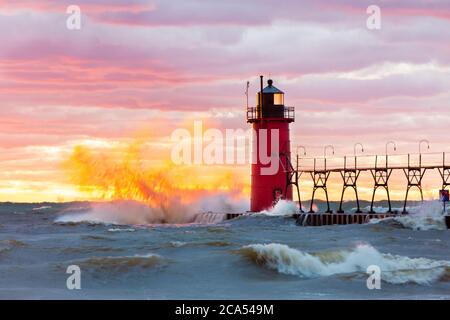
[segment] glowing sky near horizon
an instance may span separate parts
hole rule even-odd
[[[66,201],[86,198],[68,179],[60,165],[79,144],[103,149],[144,138],[153,158],[168,159],[170,152],[170,134],[174,128],[191,128],[193,119],[204,119],[217,128],[247,128],[244,111],[246,81],[250,81],[250,104],[254,103],[259,74],[270,75],[278,88],[286,92],[285,103],[296,107],[296,121],[292,126],[292,145],[305,145],[309,156],[322,156],[324,145],[333,144],[337,155],[353,154],[354,142],[363,142],[367,154],[384,153],[385,141],[396,140],[399,153],[417,152],[419,139],[429,139],[432,152],[450,151],[448,140],[450,115],[450,1],[405,1],[296,0],[274,1],[270,0],[224,1],[189,0],[114,0],[0,1],[0,201]],[[66,28],[66,7],[72,4],[80,6],[82,13],[82,29],[74,32]],[[366,8],[372,4],[380,6],[382,14],[382,30],[368,30]],[[394,198],[403,198],[405,179],[399,175],[394,181]],[[437,189],[441,186],[437,175],[431,173],[424,182],[426,187]],[[231,168],[240,172],[243,180],[249,182],[248,167]],[[364,197],[370,196],[371,180],[366,178],[365,188],[360,189]],[[338,198],[340,190],[337,176],[333,198]],[[305,198],[309,196],[308,182],[304,183]]]

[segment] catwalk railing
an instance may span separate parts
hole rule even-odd
[[[338,214],[343,212],[342,207],[346,190],[349,188],[353,189],[356,195],[357,209],[357,213],[361,212],[358,194],[358,180],[361,172],[370,172],[373,182],[373,191],[370,209],[370,213],[374,213],[373,207],[376,191],[381,188],[386,191],[389,208],[387,213],[392,213],[391,202],[389,188],[389,182],[392,172],[396,170],[403,171],[407,181],[403,212],[406,212],[406,207],[409,193],[411,188],[418,188],[423,202],[422,180],[428,170],[438,170],[442,180],[442,189],[446,189],[450,184],[450,153],[432,153],[389,155],[368,155],[348,156],[337,158],[321,157],[323,158],[309,158],[296,156],[295,163],[286,157],[286,161],[282,162],[287,174],[287,180],[286,187],[292,185],[297,188],[297,193],[300,208],[302,208],[301,203],[299,187],[299,181],[301,176],[305,174],[310,175],[313,182],[312,196],[309,211],[313,214],[313,210],[316,191],[320,189],[325,192],[327,207],[327,213],[331,213],[329,200],[327,183],[331,174],[340,174],[343,184]]]

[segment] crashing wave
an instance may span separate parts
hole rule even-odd
[[[240,253],[257,264],[277,271],[284,274],[300,276],[306,278],[322,277],[340,274],[359,273],[365,273],[370,264],[379,266],[382,272],[381,276],[383,281],[394,284],[414,283],[424,285],[440,280],[444,280],[448,278],[450,273],[450,261],[439,261],[423,258],[411,258],[403,256],[381,253],[369,245],[359,245],[352,250],[347,250],[324,252],[316,254],[312,254],[301,251],[282,244],[272,243],[268,244],[255,244],[246,246],[240,249]]]
[[[284,200],[279,200],[275,205],[274,207],[267,210],[264,210],[259,213],[262,214],[269,216],[291,216],[296,213],[298,212],[298,207],[296,203],[292,201]]]
[[[372,219],[370,223],[380,223],[387,224],[394,227],[416,230],[446,230],[445,217],[443,214],[442,204],[436,200],[432,202],[425,202],[419,206],[415,207],[409,209],[409,213],[405,215],[401,215],[396,217],[383,219]]]
[[[395,221],[399,223],[405,228],[416,230],[446,230],[447,228],[445,223],[445,219],[443,213],[442,204],[436,200],[432,202],[425,202],[421,205],[417,207],[411,208],[410,213],[406,215],[394,218]]]
[[[234,206],[231,200],[217,196],[211,196],[187,205],[182,205],[176,202],[167,207],[156,207],[144,202],[126,200],[97,203],[93,203],[84,208],[68,209],[60,213],[54,222],[58,224],[75,225],[82,223],[114,225],[140,225],[144,226],[162,224],[189,224],[194,223],[207,224],[211,224],[223,221],[225,215],[214,212],[224,212],[221,208],[229,208],[231,212],[241,212],[235,208],[242,206],[239,203]],[[212,212],[200,213],[205,211],[206,204],[210,205]]]
[[[154,208],[146,204],[135,201],[115,201],[106,203],[98,203],[94,204],[89,208],[81,212],[70,213],[66,212],[62,215],[56,218],[55,223],[62,224],[76,224],[81,223],[100,224],[123,225],[143,225],[169,223],[187,223],[192,222],[195,218],[195,214],[181,213],[178,211],[171,212],[165,211],[159,208]]]

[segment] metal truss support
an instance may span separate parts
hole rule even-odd
[[[442,179],[442,189],[445,190],[449,185],[450,187],[450,167],[448,166],[446,166],[445,159],[445,153],[443,153],[443,163],[442,168],[438,168],[440,174]]]
[[[286,173],[286,184],[284,192],[285,196],[287,194],[288,188],[290,185],[295,186],[297,194],[298,200],[299,212],[302,213],[304,212],[302,208],[302,204],[300,195],[299,182],[300,177],[302,173],[298,171],[298,155],[297,158],[297,169],[294,168],[290,158],[287,154],[283,153],[279,155],[286,157],[285,158],[285,164],[281,161],[280,161]]]
[[[313,207],[314,203],[315,194],[318,188],[319,189],[323,189],[326,195],[327,209],[326,213],[332,213],[332,211],[330,208],[329,199],[327,189],[327,181],[329,177],[331,172],[329,171],[323,170],[325,171],[315,171],[310,173],[314,183],[313,191],[311,200],[310,209],[309,213],[314,213]]]
[[[440,174],[442,179],[442,188],[443,190],[450,186],[450,167],[445,167],[445,166],[441,168],[438,168]]]
[[[421,154],[419,154],[419,166],[417,167],[411,167],[410,164],[410,156],[408,153],[408,167],[407,169],[403,169],[403,171],[408,181],[403,210],[403,213],[406,213],[406,207],[409,193],[410,189],[414,187],[418,188],[421,196],[421,201],[423,202],[422,180],[427,170],[426,168],[422,168],[421,163]]]
[[[406,193],[403,210],[403,213],[406,213],[406,208],[408,197],[409,192],[411,188],[416,187],[419,191],[421,196],[421,200],[423,203],[423,194],[421,182],[424,175],[426,171],[426,169],[416,168],[418,169],[403,169],[404,173],[408,180],[408,183]]]
[[[338,213],[344,213],[343,209],[342,208],[344,196],[344,194],[347,188],[352,188],[355,192],[357,205],[357,209],[356,213],[361,213],[359,200],[357,188],[357,180],[359,176],[361,171],[356,169],[345,169],[342,171],[340,171],[341,176],[343,180],[343,186],[340,203]]]
[[[370,170],[370,171],[374,180],[374,188],[373,193],[370,210],[370,213],[375,213],[373,210],[374,201],[376,192],[378,188],[383,188],[386,190],[388,199],[388,204],[389,208],[388,213],[392,213],[392,210],[389,191],[388,182],[393,170],[392,169],[384,168],[377,168]]]

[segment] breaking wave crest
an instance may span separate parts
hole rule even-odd
[[[273,243],[269,244],[255,244],[246,246],[240,249],[241,254],[256,264],[275,270],[280,273],[308,278],[331,276],[336,274],[365,273],[369,265],[378,265],[382,272],[382,280],[394,284],[414,283],[424,285],[440,280],[447,281],[450,275],[450,261],[439,261],[423,258],[411,258],[403,256],[381,253],[369,245],[359,245],[351,250],[332,251],[312,254],[301,251],[282,244]]]
[[[297,205],[295,202],[286,200],[279,200],[275,205],[273,208],[266,210],[261,211],[261,214],[264,214],[268,216],[291,216],[296,213],[297,213],[298,210]]]
[[[134,232],[137,230],[133,228],[111,228],[107,230],[109,231],[107,232]]]
[[[172,241],[169,243],[171,247],[175,247],[176,248],[185,246],[187,244],[186,242],[178,241]]]
[[[64,224],[88,222],[89,223],[99,223],[121,225],[141,225],[163,223],[187,223],[193,221],[196,215],[180,210],[166,211],[160,208],[155,208],[143,203],[135,201],[115,201],[113,202],[93,204],[90,208],[83,212],[67,213],[57,218],[54,222]]]
[[[235,209],[230,212],[237,212],[242,211],[243,204],[239,202],[234,202],[223,195],[208,197],[188,205],[182,204],[175,201],[168,207],[154,207],[146,203],[130,200],[115,201],[102,203],[94,203],[83,210],[77,209],[72,212],[65,212],[56,219],[55,223],[68,225],[81,223],[100,224],[127,225],[171,224],[202,223],[216,223],[223,220],[223,214],[204,214],[205,208],[209,208],[215,212],[219,212],[225,209]]]
[[[425,202],[419,206],[415,207],[409,209],[409,214],[403,215],[397,217],[380,220],[373,220],[372,223],[378,223],[387,224],[396,227],[414,230],[445,230],[447,229],[444,216],[442,212],[442,204],[436,200],[431,202]]]
[[[437,201],[431,202],[425,202],[421,205],[410,210],[410,214],[403,216],[394,218],[395,221],[399,223],[405,228],[416,230],[446,230],[445,218],[442,212],[442,204]]]

